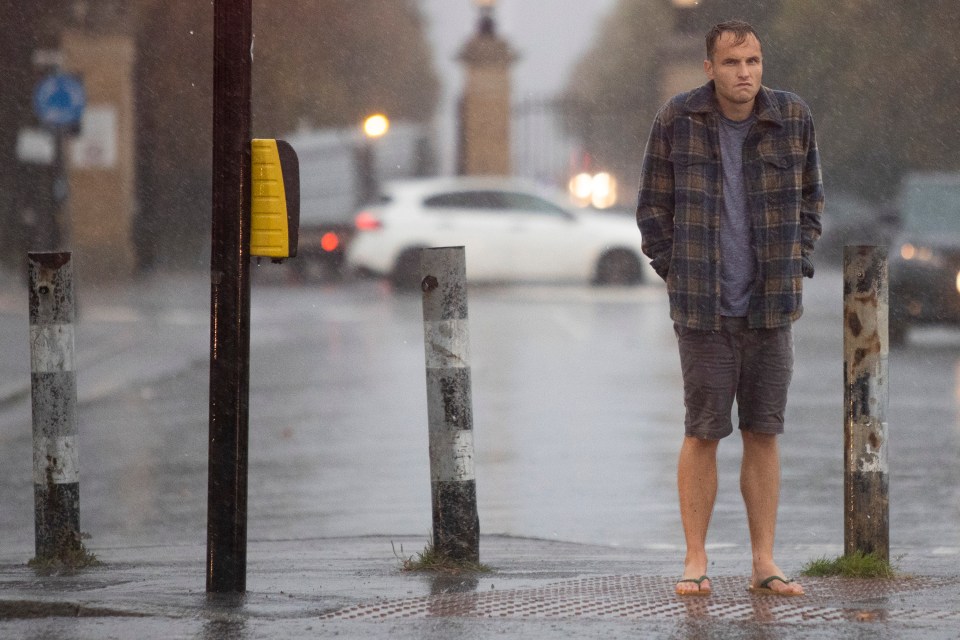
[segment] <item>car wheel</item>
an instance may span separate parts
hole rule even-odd
[[[421,252],[421,248],[411,248],[403,251],[398,257],[390,276],[390,281],[396,289],[407,290],[411,290],[419,288],[420,257]]]
[[[598,260],[594,283],[601,285],[629,285],[641,283],[642,279],[641,262],[635,253],[626,249],[616,249],[607,252]]]

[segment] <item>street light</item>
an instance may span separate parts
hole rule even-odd
[[[365,118],[363,125],[363,132],[368,139],[373,139],[381,137],[386,134],[389,129],[390,124],[389,119],[383,114],[377,113]]]
[[[364,137],[356,149],[355,154],[357,177],[356,202],[358,206],[365,204],[376,196],[379,188],[374,146],[374,142],[386,134],[389,129],[390,123],[388,117],[381,113],[376,113],[366,117],[362,124],[362,129]]]

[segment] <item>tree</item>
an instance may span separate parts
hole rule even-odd
[[[286,0],[282,2],[255,0],[253,4],[254,57],[253,69],[252,128],[254,137],[281,137],[300,126],[323,127],[358,125],[364,115],[381,109],[395,118],[422,122],[431,119],[440,91],[420,14],[413,0]],[[144,269],[157,261],[198,266],[205,263],[210,215],[211,188],[213,4],[194,0],[139,0],[138,167],[140,209],[136,234]]]
[[[17,155],[17,139],[22,129],[40,127],[32,106],[33,93],[38,82],[53,70],[49,65],[38,65],[33,55],[39,50],[56,50],[65,15],[70,15],[68,0],[38,0],[27,3],[0,0],[0,24],[4,25],[9,35],[0,40],[0,75],[3,79],[3,89],[0,93],[0,229],[0,263],[10,267],[25,268],[27,251],[60,249],[61,231],[58,227],[58,210],[54,196],[55,170],[53,166],[21,162]]]
[[[629,174],[631,166],[638,168],[649,127],[657,107],[656,70],[661,51],[673,27],[673,18],[666,0],[639,1],[621,0],[602,24],[599,37],[593,46],[575,66],[562,95],[567,128],[577,136],[594,166],[584,168],[591,169],[602,168],[623,177]]]
[[[387,111],[393,119],[423,121],[431,117],[438,97],[439,83],[433,70],[432,55],[425,38],[425,28],[416,5],[408,0],[319,0],[277,3],[262,0],[253,6],[256,37],[254,73],[254,126],[274,131],[288,131],[302,124],[317,127],[356,125],[372,111]]]
[[[946,0],[930,0],[920,3],[898,3],[879,0],[785,0],[775,31],[783,47],[780,61],[793,88],[810,103],[817,121],[827,183],[878,201],[894,197],[901,176],[906,170],[960,169],[960,158],[955,151],[960,143],[960,122],[956,117],[959,101],[954,89],[960,66],[960,43],[955,36],[960,25],[960,4]]]
[[[810,104],[816,121],[828,194],[831,189],[848,190],[878,202],[894,197],[902,173],[914,169],[960,170],[960,120],[956,116],[960,101],[954,88],[960,67],[960,4],[953,0],[927,0],[917,3],[901,3],[888,0],[703,0],[694,11],[693,30],[703,34],[714,22],[731,17],[747,19],[759,30],[764,48],[764,84],[798,93]],[[656,105],[664,98],[658,95],[658,72],[670,58],[657,55],[670,37],[673,13],[666,0],[619,0],[592,49],[580,60],[564,94],[584,106],[570,110],[570,128],[578,135],[588,153],[620,167],[624,177],[636,177],[644,142]]]
[[[611,171],[628,184],[637,178],[647,136],[656,111],[668,96],[663,94],[662,84],[666,66],[679,61],[698,70],[704,55],[704,34],[712,24],[733,17],[747,18],[759,28],[770,22],[774,13],[770,6],[751,0],[705,0],[695,9],[677,9],[671,0],[620,0],[603,23],[593,46],[576,65],[563,93],[568,129],[578,138],[595,167]]]

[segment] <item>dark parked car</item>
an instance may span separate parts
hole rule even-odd
[[[830,190],[827,194],[825,209],[822,216],[823,234],[817,245],[814,260],[818,263],[841,265],[843,258],[844,245],[866,245],[889,246],[896,232],[896,216],[890,207],[873,203],[849,193]]]
[[[943,324],[960,325],[960,173],[927,172],[910,174],[905,178],[900,199],[900,213],[901,230],[891,249],[889,268],[890,282],[889,317],[890,339],[892,344],[905,342],[910,326],[922,324]]]

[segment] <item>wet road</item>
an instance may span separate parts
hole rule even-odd
[[[678,359],[662,286],[607,290],[573,287],[472,287],[469,292],[477,487],[482,532],[631,547],[679,548],[674,472],[683,416]],[[249,537],[254,541],[365,534],[430,535],[430,505],[422,321],[419,294],[398,295],[376,282],[304,287],[257,275],[253,292],[251,351]],[[90,546],[194,543],[205,540],[209,289],[203,276],[185,278],[161,277],[129,289],[79,289],[82,316],[77,326],[82,529],[91,535]],[[890,354],[890,418],[891,551],[940,554],[954,563],[960,552],[960,332],[933,329],[914,332],[909,345]],[[795,327],[796,367],[784,438],[780,544],[841,548],[843,533],[841,278],[827,270],[807,285],[806,314]],[[7,284],[0,294],[0,343],[5,357],[0,373],[0,548],[33,550],[33,527],[29,398],[22,393],[29,370],[24,297]],[[737,479],[740,445],[736,436],[721,445],[721,488],[709,541],[714,548],[742,548],[748,539]]]

